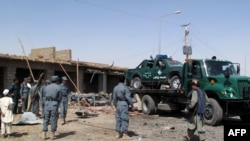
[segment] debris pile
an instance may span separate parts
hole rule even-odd
[[[71,102],[77,102],[79,99],[80,105],[81,106],[103,106],[110,105],[111,103],[111,94],[108,94],[102,91],[98,93],[83,93],[79,94],[77,93],[71,92]]]
[[[42,120],[37,117],[34,113],[30,112],[25,112],[21,115],[20,119],[15,122],[11,123],[14,125],[18,125],[33,124],[31,125],[36,124],[41,124],[42,122]]]

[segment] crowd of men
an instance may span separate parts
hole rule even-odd
[[[0,98],[0,110],[2,123],[1,124],[1,133],[2,137],[6,138],[10,137],[12,130],[13,115],[17,114],[18,101],[21,99],[22,105],[22,112],[31,112],[39,117],[39,107],[40,105],[42,110],[41,115],[43,119],[43,123],[42,134],[41,139],[46,140],[47,138],[48,127],[50,123],[50,139],[53,140],[57,129],[57,125],[60,114],[61,122],[62,125],[66,124],[66,119],[68,107],[68,101],[70,98],[70,93],[67,84],[67,77],[64,76],[60,78],[55,75],[51,76],[50,80],[46,80],[40,85],[41,81],[31,84],[30,77],[24,78],[24,81],[19,85],[19,80],[15,78],[8,89],[4,89],[3,94],[4,98]],[[190,141],[192,138],[196,130],[197,130],[199,136],[201,141],[206,141],[206,131],[204,127],[204,122],[205,106],[208,101],[208,98],[205,92],[199,88],[200,85],[198,80],[192,80],[191,87],[192,85],[192,91],[188,94],[188,98],[192,101],[187,105],[187,109],[192,112],[192,117],[191,117],[188,125],[187,134],[184,139]],[[119,78],[118,84],[114,88],[112,97],[114,105],[116,109],[115,117],[116,123],[115,128],[117,132],[116,139],[122,138],[127,139],[131,137],[128,135],[129,117],[129,111],[128,113],[129,106],[132,110],[134,109],[130,91],[128,87],[124,84],[125,78],[122,74]]]
[[[54,140],[54,135],[57,128],[57,123],[59,116],[62,120],[62,125],[66,124],[66,118],[68,106],[68,100],[70,100],[70,94],[69,89],[67,84],[67,80],[68,80],[66,76],[60,77],[54,74],[50,79],[37,81],[38,80],[31,81],[31,78],[29,77],[24,78],[23,82],[20,83],[18,78],[14,78],[12,83],[10,84],[9,88],[4,89],[2,97],[9,97],[8,102],[4,102],[1,97],[0,104],[0,113],[2,114],[0,119],[2,119],[1,128],[1,135],[3,138],[7,138],[11,137],[11,127],[8,127],[8,130],[6,130],[6,124],[11,126],[13,121],[13,117],[17,114],[21,114],[25,112],[31,112],[37,116],[43,118],[43,127],[42,129],[43,133],[41,138],[44,140],[46,139],[46,134],[48,131],[48,125],[51,124],[51,134],[50,138]],[[8,110],[11,117],[7,124],[4,119],[3,120]],[[18,108],[19,103],[21,104],[21,112]],[[6,109],[5,107],[5,103],[9,103]],[[39,109],[43,109],[40,113]]]

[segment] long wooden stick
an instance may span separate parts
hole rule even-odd
[[[23,45],[20,39],[18,39],[20,44],[22,48],[22,50],[26,60],[26,62],[28,66],[31,76],[33,80],[34,82],[34,79],[35,81],[34,76],[29,63],[28,58],[26,55]]]
[[[79,78],[78,80],[79,76],[78,77],[79,73],[79,58],[77,61],[76,71],[77,69],[77,75],[76,73],[77,81],[77,88],[79,88]],[[77,99],[78,105],[80,105],[80,95],[79,97],[80,91],[78,91],[77,94],[78,98]]]
[[[31,110],[31,105],[32,105],[34,100],[37,94],[38,95],[39,94],[39,90],[41,83],[43,75],[43,72],[42,72],[39,77],[37,81],[37,83],[35,87],[34,94],[33,96],[29,95],[28,98],[27,111],[30,112]]]
[[[80,93],[80,90],[79,89],[72,80],[64,68],[60,62],[59,64],[69,79],[73,85],[77,90],[77,93]],[[83,98],[81,99],[83,99],[85,103],[87,103],[88,106],[90,106],[89,102],[88,102]],[[79,96],[78,95],[78,97],[79,97]]]
[[[76,86],[68,74],[64,68],[61,63],[59,63],[61,67],[67,76],[68,78],[77,90],[77,92],[80,92],[79,88]]]

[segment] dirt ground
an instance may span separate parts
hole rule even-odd
[[[115,137],[116,133],[114,129],[115,126],[114,109],[109,106],[98,107],[91,107],[98,112],[98,116],[79,117],[75,113],[77,110],[73,107],[69,107],[69,110],[67,120],[67,124],[63,125],[60,125],[60,119],[58,125],[58,130],[56,133],[55,140],[62,141],[116,141]],[[187,122],[187,115],[185,112],[181,113],[166,113],[159,115],[145,115],[136,111],[130,113],[130,119],[129,132],[132,137],[128,140],[139,141],[182,141],[185,134],[186,136]],[[42,131],[42,124],[37,124],[35,125],[13,125],[13,138],[7,139],[0,138],[0,141],[4,140],[19,141],[29,141],[40,140],[41,135]],[[209,126],[205,126],[207,133],[207,137],[208,141],[223,141],[223,124],[215,127]],[[197,141],[200,139],[196,135],[192,141]],[[15,121],[22,115],[20,114],[15,115]],[[232,122],[238,122],[237,119]],[[47,140],[50,140],[49,134]],[[225,122],[231,122],[230,120]]]

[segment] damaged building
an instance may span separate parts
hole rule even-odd
[[[118,75],[123,74],[127,68],[119,67],[106,64],[97,63],[80,61],[75,61],[71,58],[72,53],[70,49],[66,50],[61,50],[57,51],[55,47],[47,47],[45,48],[40,48],[32,49],[30,54],[26,56],[21,56],[5,54],[0,54],[0,90],[2,90],[9,87],[14,78],[18,78],[20,83],[22,82],[24,78],[29,76],[37,80],[42,72],[43,74],[43,80],[48,79],[53,75],[58,75],[59,77],[66,76],[69,78],[69,83],[68,81],[70,91],[74,92],[89,93],[97,93],[103,91],[107,93],[111,93],[114,87],[118,81]]]

